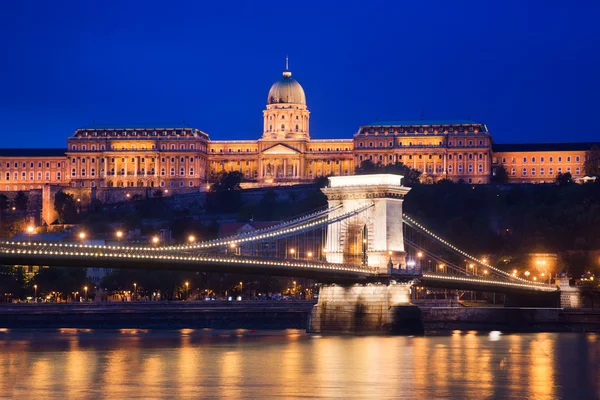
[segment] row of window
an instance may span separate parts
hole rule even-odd
[[[42,168],[43,165],[45,165],[45,168],[50,168],[52,163],[48,162],[43,163],[41,162],[36,162],[38,163],[33,162],[29,162],[29,168],[35,168],[36,163],[37,164],[37,168]],[[13,168],[19,168],[19,164],[18,162],[14,162],[13,164],[12,162]],[[5,163],[7,169],[11,168],[11,163],[6,161],[6,165]],[[25,162],[21,162],[22,168],[27,168],[27,163]],[[57,168],[61,168],[61,162],[57,162]],[[0,168],[1,166],[3,164],[0,164]]]
[[[128,174],[130,175],[134,175],[134,172],[130,171],[126,171],[123,167],[119,171],[119,175],[124,175]],[[82,168],[80,172],[79,176],[86,177],[87,172],[85,168]],[[90,176],[94,177],[96,176],[96,172],[95,168],[90,168]],[[72,178],[77,176],[77,172],[75,168],[72,168],[71,174]],[[185,176],[185,168],[181,167],[179,171],[179,175]],[[160,176],[166,176],[166,168],[161,168]],[[170,168],[170,175],[175,176],[176,168]],[[189,176],[194,176],[194,168],[189,168]],[[148,172],[149,175],[154,175],[155,171],[152,167]],[[115,175],[115,169],[111,167],[109,175]],[[140,175],[144,175],[147,171],[143,167],[140,171]],[[104,169],[100,169],[100,175],[104,178]]]
[[[29,179],[27,179],[27,173],[22,171],[20,180],[27,181],[25,180],[35,181],[33,180],[42,181],[42,172],[37,172],[37,179],[33,171],[29,173]],[[44,179],[47,183],[51,181],[51,172],[45,172]],[[6,172],[4,176],[6,181],[11,181],[11,172]],[[15,181],[19,180],[19,172],[14,172],[12,176],[13,180]],[[62,179],[61,172],[56,172],[56,180],[59,181]]]
[[[471,126],[469,127],[452,127],[440,129],[438,128],[389,128],[386,129],[382,128],[377,129],[371,128],[367,130],[363,130],[363,133],[368,134],[388,134],[386,135],[400,134],[404,133],[405,134],[417,133],[426,134],[431,133],[435,134],[446,133],[478,133],[479,129]]]
[[[409,146],[407,147],[416,146],[443,146],[443,142],[439,141],[437,144],[432,142],[425,142],[424,145],[422,141],[418,141],[416,145],[409,141],[407,145],[402,142],[398,142],[397,145],[399,147]],[[464,142],[465,145],[470,147],[474,146],[475,141],[469,140]],[[457,144],[458,148],[463,146],[463,141],[458,139]],[[387,147],[394,148],[394,141],[389,141]],[[378,141],[378,147],[384,147],[384,141]],[[485,141],[479,140],[477,146],[483,146]],[[365,147],[366,142],[359,142],[359,147]],[[448,146],[452,147],[454,143],[452,140],[448,141]],[[374,147],[374,142],[368,142],[368,147]]]
[[[447,154],[448,160],[453,160],[454,155],[459,160],[463,160],[463,156],[465,156],[465,159],[472,160],[476,159],[483,160],[485,154],[481,153],[472,154],[474,153],[469,153],[467,154]],[[413,160],[413,155],[409,155],[397,154],[395,155],[391,154],[387,156],[390,161],[394,159],[394,155],[398,161],[400,161],[406,158],[408,160]],[[368,159],[373,161],[373,155],[366,156],[360,155],[358,160],[361,161]],[[414,155],[415,159],[422,160],[424,155],[420,154],[418,155]],[[378,158],[379,161],[383,161],[387,157],[383,155],[379,155]],[[426,155],[427,159],[432,160],[434,157],[434,155]],[[439,154],[436,159],[443,160],[443,155]],[[375,155],[375,160],[377,160],[377,155]]]
[[[121,145],[120,149],[117,146],[113,145],[109,148],[112,150],[138,150],[136,145],[131,145],[131,148],[124,145]],[[79,145],[71,144],[71,151],[87,151],[87,144]],[[185,145],[187,144],[179,144],[179,150],[195,150],[195,145],[193,144]],[[106,145],[100,145],[99,148],[100,151],[106,151]],[[176,144],[170,144],[170,150],[176,150]],[[90,151],[96,151],[96,145],[90,145]],[[145,145],[141,145],[139,150],[148,150]],[[161,150],[167,150],[167,145],[163,144],[161,146]],[[156,146],[152,144],[150,150],[156,150]]]
[[[530,168],[530,171],[526,168],[522,168],[521,172],[521,176],[525,177],[527,176],[536,176],[536,168]],[[554,176],[554,168],[550,167],[547,171],[549,176]],[[539,175],[544,176],[546,172],[545,168],[539,168]],[[575,169],[575,175],[580,175],[581,171],[580,166]],[[516,176],[516,169],[512,168],[510,172],[510,176]],[[557,175],[563,173],[563,170],[560,166],[556,171]],[[569,167],[564,171],[569,173],[573,170]],[[529,171],[529,175],[528,174]]]
[[[198,157],[191,156],[189,157],[180,157],[179,160],[182,164],[187,160],[191,162],[200,158]],[[165,163],[170,159],[163,157],[161,159],[161,163]],[[72,164],[76,164],[78,158],[72,157]],[[171,157],[170,160],[171,163],[175,163],[177,157]],[[85,164],[87,159],[85,158],[81,158],[81,164]],[[92,164],[96,163],[96,158],[91,158],[90,160]],[[136,159],[131,157],[131,163],[134,164],[136,163]],[[146,159],[142,157],[140,160],[140,163],[145,163]],[[99,163],[104,163],[106,158],[101,158]],[[116,158],[112,157],[110,162],[115,163]],[[125,163],[126,159],[122,157],[120,163]],[[155,158],[151,158],[151,163],[155,163]]]
[[[570,156],[565,156],[566,162],[570,162],[572,161],[572,157]],[[541,156],[539,159],[540,164],[545,162],[545,157]],[[530,160],[531,163],[536,163],[536,157],[531,157]],[[557,160],[559,162],[563,162],[563,157],[558,155]],[[579,155],[574,158],[576,162],[580,162],[581,159]],[[549,162],[554,162],[554,157],[550,156],[549,158],[548,156]],[[528,158],[527,157],[523,157],[523,163],[527,163],[528,162]],[[502,163],[505,164],[507,159],[504,156],[502,159]],[[511,160],[511,163],[516,163],[516,159],[514,156]],[[493,158],[493,163],[496,164],[498,160],[497,158]]]
[[[87,137],[90,136],[96,137],[100,136],[102,137],[111,136],[123,136],[121,137],[134,136],[143,136],[194,136],[194,133],[190,130],[172,130],[174,131],[161,130],[159,135],[159,132],[155,131],[147,132],[149,131],[121,131],[119,135],[119,131],[113,131],[109,132],[105,131],[97,132],[99,131],[84,131],[80,132],[81,136]]]

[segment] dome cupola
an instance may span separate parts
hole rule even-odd
[[[304,91],[301,85],[296,80],[291,77],[292,73],[288,70],[288,63],[286,58],[286,69],[283,73],[283,77],[281,78],[273,84],[269,91],[267,105],[276,104],[295,104],[306,105],[306,99]]]

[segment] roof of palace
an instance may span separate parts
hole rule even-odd
[[[144,123],[122,124],[98,124],[94,123],[90,125],[78,128],[79,129],[88,129],[92,130],[105,129],[187,129],[197,129],[192,126],[183,122],[176,123],[170,122],[172,123]]]
[[[596,142],[572,142],[568,143],[527,143],[505,144],[500,144],[494,143],[491,148],[495,152],[529,152],[552,151],[586,151],[591,149],[595,145],[600,147],[600,143]]]
[[[65,148],[0,148],[0,157],[48,157],[65,156],[67,149]]]
[[[420,126],[443,125],[483,125],[483,123],[473,120],[469,119],[459,120],[440,120],[420,119],[415,120],[386,120],[376,121],[369,124],[363,125],[363,127],[369,127],[392,126]]]

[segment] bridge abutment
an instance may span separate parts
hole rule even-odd
[[[315,333],[399,334],[423,334],[423,323],[420,308],[410,304],[411,290],[410,284],[388,283],[386,284],[357,284],[348,286],[334,285],[323,285],[319,294],[319,299],[311,314],[308,331]]]

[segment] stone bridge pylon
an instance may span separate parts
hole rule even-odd
[[[328,262],[335,263],[362,264],[379,268],[382,274],[391,275],[393,268],[401,268],[405,266],[405,253],[403,233],[402,212],[403,198],[411,189],[402,185],[403,176],[387,174],[329,177],[328,187],[321,189],[328,199],[329,208],[342,205],[328,216],[332,220],[338,215],[343,214],[370,204],[374,205],[356,216],[345,221],[334,223],[328,226],[325,248],[325,254]]]

